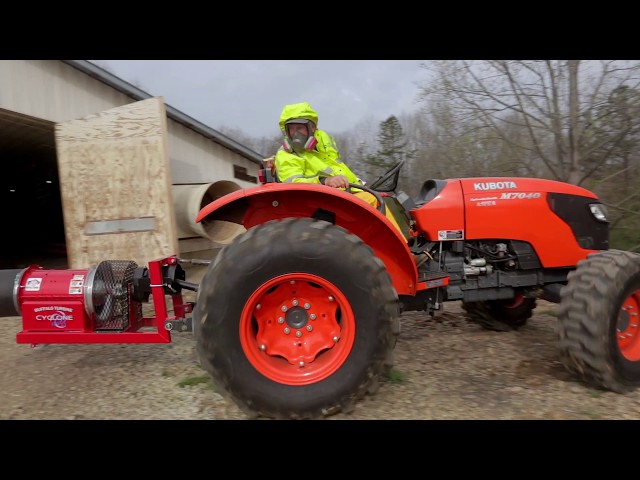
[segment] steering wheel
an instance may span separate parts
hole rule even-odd
[[[378,202],[377,210],[386,215],[386,206],[384,202],[383,198],[380,193],[366,186],[358,184],[349,183],[346,191],[351,192],[351,188],[356,188],[367,192],[371,194],[375,197]]]
[[[386,172],[373,182],[371,183],[370,188],[376,189],[392,178],[397,175],[399,171],[405,162],[404,160],[397,163],[393,166]],[[394,187],[395,189],[395,184]]]

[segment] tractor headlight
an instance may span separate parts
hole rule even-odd
[[[590,211],[593,215],[598,221],[608,223],[606,207],[602,204],[599,203],[589,204]]]

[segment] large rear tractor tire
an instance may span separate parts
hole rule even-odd
[[[526,297],[519,293],[512,299],[504,300],[495,300],[479,302],[463,302],[462,307],[465,312],[466,319],[471,322],[479,325],[485,329],[495,331],[510,331],[518,329],[526,324],[536,306],[536,299]]]
[[[569,372],[581,378],[587,385],[624,394],[640,385],[640,255],[618,250],[609,250],[590,255],[587,259],[578,263],[577,268],[569,274],[567,285],[561,289],[561,300],[557,308],[558,321],[557,334],[560,358],[562,363]]]
[[[197,352],[202,366],[211,376],[216,390],[236,403],[248,416],[280,419],[314,419],[352,410],[359,399],[374,390],[392,355],[399,332],[399,306],[398,297],[383,263],[364,242],[344,229],[327,222],[303,218],[268,222],[250,229],[221,250],[200,283],[194,314],[194,328]]]

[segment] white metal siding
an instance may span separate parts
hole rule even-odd
[[[0,60],[0,108],[58,123],[81,118],[112,108],[132,103],[136,100],[59,60]],[[234,178],[233,164],[245,167],[249,175],[257,176],[258,165],[241,155],[169,118],[167,122],[168,144],[172,179],[172,183],[207,183],[223,180],[233,181],[242,187],[256,185]]]
[[[58,123],[84,117],[104,110],[134,102],[134,100],[113,88],[58,60],[0,60],[0,107],[9,110]]]
[[[255,184],[234,178],[233,164],[246,168],[247,173],[257,177],[258,171],[258,166],[250,160],[203,136],[191,129],[175,121],[168,121],[168,128],[169,154],[171,169],[171,174],[174,184],[187,184],[210,183],[223,179],[233,181],[241,187],[255,186]]]

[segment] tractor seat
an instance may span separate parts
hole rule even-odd
[[[275,159],[272,155],[272,157],[264,158],[262,161],[262,165],[259,171],[259,180],[261,184],[272,183],[276,182],[280,184],[276,171],[275,163]]]
[[[392,196],[385,192],[380,192],[385,204],[386,208],[390,209],[399,226],[400,226],[403,234],[408,241],[410,238],[410,222],[411,220],[403,206],[396,197]],[[262,159],[262,165],[259,171],[259,179],[262,184],[277,182],[280,183],[277,175],[274,156]]]

